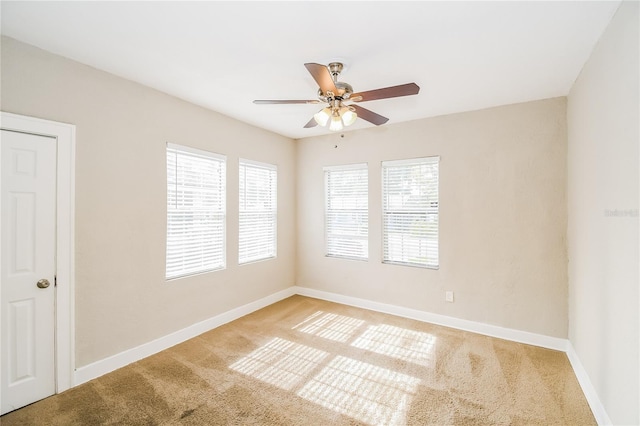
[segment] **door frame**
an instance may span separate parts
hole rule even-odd
[[[75,324],[74,320],[75,270],[75,215],[75,125],[57,122],[0,111],[0,129],[56,138],[57,143],[56,202],[56,276],[55,299],[55,389],[58,394],[74,386],[75,352]]]

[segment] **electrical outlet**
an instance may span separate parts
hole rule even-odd
[[[448,302],[454,302],[454,292],[452,291],[446,291],[445,294],[445,301]]]

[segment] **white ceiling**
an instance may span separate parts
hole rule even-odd
[[[514,2],[305,2],[82,2],[1,2],[2,34],[154,88],[237,119],[292,138],[301,138],[330,132],[325,128],[303,129],[319,105],[253,105],[252,99],[316,99],[317,85],[303,65],[306,61],[325,64],[338,59],[346,65],[339,80],[350,83],[356,92],[413,82],[422,87],[419,95],[360,103],[366,108],[390,118],[388,124],[445,114],[566,95],[618,6],[620,1]],[[360,119],[348,130],[374,126]]]

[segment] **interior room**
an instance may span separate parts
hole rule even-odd
[[[473,2],[1,2],[1,12],[2,210],[0,398],[3,425],[42,420],[51,424],[205,424],[616,424],[640,424],[639,101],[639,5],[637,1]],[[192,192],[209,207],[184,213],[178,207],[191,172],[201,166],[216,185]],[[45,201],[33,201],[8,173],[40,175]],[[336,374],[356,373],[349,391],[327,387]],[[206,246],[187,246],[184,229],[201,219],[203,228],[190,228]],[[51,232],[42,256],[39,211]],[[25,282],[30,296],[13,296],[10,286]],[[158,394],[181,401],[179,406],[158,404]],[[190,248],[209,263],[193,267]],[[30,152],[31,137],[50,150]],[[41,361],[49,373],[41,386]],[[120,403],[127,415],[112,417]],[[305,367],[294,372],[291,356]],[[220,401],[206,397],[213,387]],[[149,379],[161,370],[163,382]]]

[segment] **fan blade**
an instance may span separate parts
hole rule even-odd
[[[316,104],[321,102],[318,100],[254,100],[253,103],[256,104]]]
[[[304,65],[317,83],[324,95],[326,95],[330,90],[335,96],[338,92],[328,68],[324,65],[315,63],[305,63]]]
[[[311,128],[317,126],[317,122],[316,122],[315,118],[312,117],[310,121],[303,127],[306,128]]]
[[[387,122],[389,119],[376,113],[364,108],[357,105],[351,105],[350,108],[354,108],[358,117],[370,122],[378,126]]]
[[[356,93],[352,94],[349,99],[357,102],[361,102],[382,99],[405,96],[418,94],[420,89],[414,82],[406,84]],[[353,99],[355,98],[361,98],[359,99]]]

